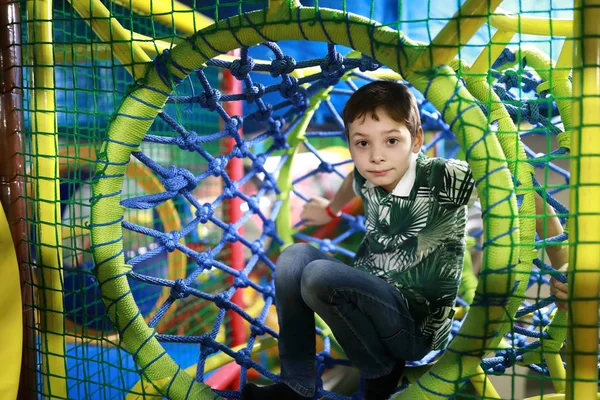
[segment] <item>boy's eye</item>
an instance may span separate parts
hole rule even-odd
[[[397,144],[400,141],[396,138],[391,138],[389,139],[388,140],[388,144],[393,145]]]
[[[356,142],[356,145],[359,147],[366,147],[368,144],[368,142],[363,140],[364,141],[360,141]]]

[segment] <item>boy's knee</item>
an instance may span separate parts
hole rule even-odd
[[[296,260],[300,258],[304,255],[305,256],[311,252],[315,248],[313,246],[307,243],[296,243],[289,246],[283,250],[279,257],[279,260]]]
[[[310,301],[310,299],[328,299],[333,289],[330,274],[331,270],[330,268],[332,263],[327,260],[317,260],[310,263],[305,267],[301,277],[301,292],[305,301]]]
[[[299,284],[302,271],[304,267],[303,256],[306,257],[307,252],[311,246],[305,243],[298,243],[290,246],[283,250],[278,259],[276,264],[275,275],[275,279],[274,279],[276,288],[284,286],[291,282],[296,282]]]

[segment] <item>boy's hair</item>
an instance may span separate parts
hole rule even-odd
[[[413,139],[415,137],[421,124],[420,116],[416,98],[407,86],[394,81],[382,80],[369,83],[360,88],[350,97],[345,106],[342,117],[345,127],[345,134],[347,139],[349,139],[348,125],[357,119],[369,115],[378,122],[379,118],[376,113],[376,108],[382,108],[394,121],[404,123],[408,129]]]

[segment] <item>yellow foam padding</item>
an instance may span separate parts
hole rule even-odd
[[[495,9],[499,6],[502,0],[490,0],[483,2],[476,0],[466,0],[450,21],[449,20],[432,41],[427,52],[422,52],[420,56],[412,67],[416,71],[423,69],[428,70],[447,64],[453,60],[459,53],[459,49],[467,43],[470,39],[484,23],[488,22],[488,19],[483,17],[484,15],[493,14]]]
[[[569,76],[570,70],[569,57],[572,53],[572,40],[566,39],[561,51],[562,57],[559,58],[562,65],[558,65],[546,54],[535,48],[531,48],[527,47],[521,50],[522,57],[527,59],[527,64],[532,67],[545,82],[548,82],[547,87],[554,96],[562,121],[564,127],[564,131],[558,135],[558,142],[561,147],[571,148],[570,138],[572,126],[572,85]]]
[[[476,289],[478,284],[478,280],[477,276],[473,273],[473,267],[471,255],[469,249],[473,246],[475,241],[472,237],[467,240],[467,250],[464,256],[463,271],[459,288],[459,294],[465,302],[469,305],[472,303]],[[455,314],[454,318],[459,319]],[[462,314],[464,317],[464,312]]]
[[[490,15],[489,20],[489,24],[499,30],[518,32],[522,34],[529,34],[547,36],[567,36],[572,34],[573,28],[573,19],[551,18],[541,18],[537,16],[530,16],[522,14],[515,14],[498,7],[495,12]]]
[[[30,116],[32,134],[31,139],[33,160],[32,175],[37,194],[33,202],[35,208],[36,222],[33,228],[36,232],[36,258],[38,286],[37,304],[43,312],[39,313],[39,326],[41,365],[43,395],[64,398],[68,398],[64,327],[63,280],[61,267],[62,257],[62,241],[59,223],[60,210],[58,201],[60,197],[57,162],[58,141],[54,86],[52,16],[53,0],[32,1],[28,0],[27,5],[28,20],[33,21],[28,30],[28,41],[32,46],[34,68],[32,68],[34,85],[31,94],[32,112]]]
[[[564,393],[566,390],[566,370],[563,364],[562,357],[558,354],[546,354],[545,358],[548,369],[552,378],[552,382],[556,392],[559,393]]]
[[[474,375],[470,379],[471,383],[479,395],[483,398],[493,400],[491,399],[496,399],[500,400],[501,398],[493,385],[483,370],[481,366],[478,366]]]
[[[3,372],[0,376],[0,399],[16,399],[18,390],[22,350],[23,344],[21,294],[17,258],[8,223],[3,208],[0,206],[0,253],[2,257],[0,263],[0,312],[4,339],[0,348],[0,363],[3,367]]]
[[[153,19],[167,27],[173,29],[173,28],[188,36],[203,28],[213,24],[214,20],[195,10],[179,1],[175,0],[114,0],[114,2],[141,15],[150,15]]]
[[[566,395],[568,399],[589,399],[594,397],[598,391],[598,318],[600,283],[600,264],[597,257],[600,252],[600,204],[597,200],[600,196],[600,160],[597,156],[600,151],[600,81],[598,65],[600,54],[600,0],[574,0],[574,24],[573,35],[575,39],[573,55],[572,98],[572,116],[570,172],[570,215],[575,216],[568,219],[570,248],[568,269],[569,285],[568,296],[569,312],[567,340],[569,344],[566,362],[568,366]]]
[[[141,48],[137,42],[133,42],[131,32],[123,28],[116,18],[112,17],[110,11],[98,0],[84,1],[86,0],[70,0],[70,3],[77,12],[91,27],[94,32],[105,42],[110,43],[113,55],[117,59],[121,62],[134,79],[138,79],[144,76],[146,68],[146,63],[151,61],[147,55]]]
[[[502,30],[498,30],[494,35],[488,46],[484,48],[471,67],[470,72],[474,74],[481,74],[486,75],[494,62],[500,55],[505,48],[505,43],[511,42],[510,41],[516,32],[511,30],[506,31]]]

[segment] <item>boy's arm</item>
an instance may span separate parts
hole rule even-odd
[[[330,206],[331,213],[336,215],[340,213],[341,209],[356,196],[353,186],[354,178],[354,172],[352,172],[347,175],[331,202],[326,199],[320,197],[312,198],[310,202],[306,203],[300,215],[301,218],[309,225],[322,225],[332,220],[332,216],[326,210],[327,206]]]
[[[536,214],[538,217],[536,220],[536,232],[541,239],[549,238],[561,235],[563,232],[563,228],[552,207],[536,192],[535,194]],[[551,266],[555,269],[565,273],[568,261],[568,247],[563,245],[550,245],[545,247],[545,251],[550,261]],[[567,292],[567,286],[553,277],[551,280],[551,294],[564,301],[568,299]],[[556,303],[560,311],[567,311],[567,305],[563,302]],[[540,217],[545,215],[546,218]]]
[[[354,183],[354,170],[347,175],[342,184],[333,198],[329,204],[332,212],[338,214],[346,204],[350,202],[356,195],[353,185]]]

